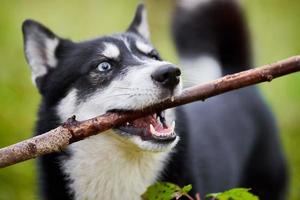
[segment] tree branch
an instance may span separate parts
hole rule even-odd
[[[4,148],[0,149],[0,167],[4,167],[15,164],[19,162],[34,158],[43,155],[64,150],[69,144],[112,128],[117,127],[127,122],[141,117],[148,114],[200,100],[204,101],[207,98],[233,90],[262,82],[269,81],[281,76],[295,72],[300,71],[300,56],[296,56],[272,64],[230,75],[228,75],[210,82],[185,89],[181,94],[173,99],[168,99],[158,104],[153,105],[142,110],[138,111],[115,113],[111,112],[82,122],[76,121],[75,116],[69,119],[62,125],[50,131],[43,134]]]

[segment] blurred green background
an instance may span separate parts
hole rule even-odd
[[[60,36],[69,37],[76,41],[111,33],[120,32],[126,29],[134,12],[138,0],[91,0],[87,1],[71,0],[60,1],[56,0],[49,1],[29,0],[1,0],[0,15],[0,147],[5,146],[27,138],[31,136],[39,100],[39,96],[30,79],[30,73],[24,58],[23,51],[21,28],[22,21],[27,18],[35,19],[45,24]],[[285,58],[300,53],[300,0],[294,0],[284,1],[280,0],[245,0],[240,2],[244,5],[252,33],[257,66]],[[260,86],[267,100],[277,117],[283,142],[289,163],[291,174],[291,179],[289,195],[290,200],[300,199],[300,157],[299,153],[300,139],[300,74],[293,74]],[[0,200],[21,200],[38,199],[36,194],[35,171],[34,161],[29,161],[0,170]],[[168,28],[169,18],[173,0],[147,0],[146,4],[149,11],[149,19],[152,32],[152,41],[165,58],[175,63],[177,62],[176,55],[169,36]]]

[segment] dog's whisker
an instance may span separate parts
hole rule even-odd
[[[149,93],[136,93],[132,94],[128,93],[124,93],[120,94],[116,94],[104,97],[104,99],[108,99],[116,97],[125,96],[123,97],[127,96],[125,97],[130,98],[136,96],[144,96],[142,95],[148,96],[153,94]]]
[[[155,89],[149,88],[140,88],[126,87],[113,87],[114,89],[118,89],[133,90],[137,90],[144,91],[142,90],[147,91],[155,91]]]
[[[122,94],[120,94],[110,95],[103,98],[110,98],[122,96],[129,96],[132,94],[126,93]]]

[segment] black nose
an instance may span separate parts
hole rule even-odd
[[[158,68],[158,69],[151,74],[152,79],[154,80],[164,87],[172,90],[174,89],[176,85],[178,85],[180,78],[181,73],[180,69],[172,65],[165,65]]]

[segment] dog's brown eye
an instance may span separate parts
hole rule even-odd
[[[111,64],[107,62],[103,62],[101,63],[97,66],[97,67],[100,72],[105,72],[110,70],[111,68]]]

